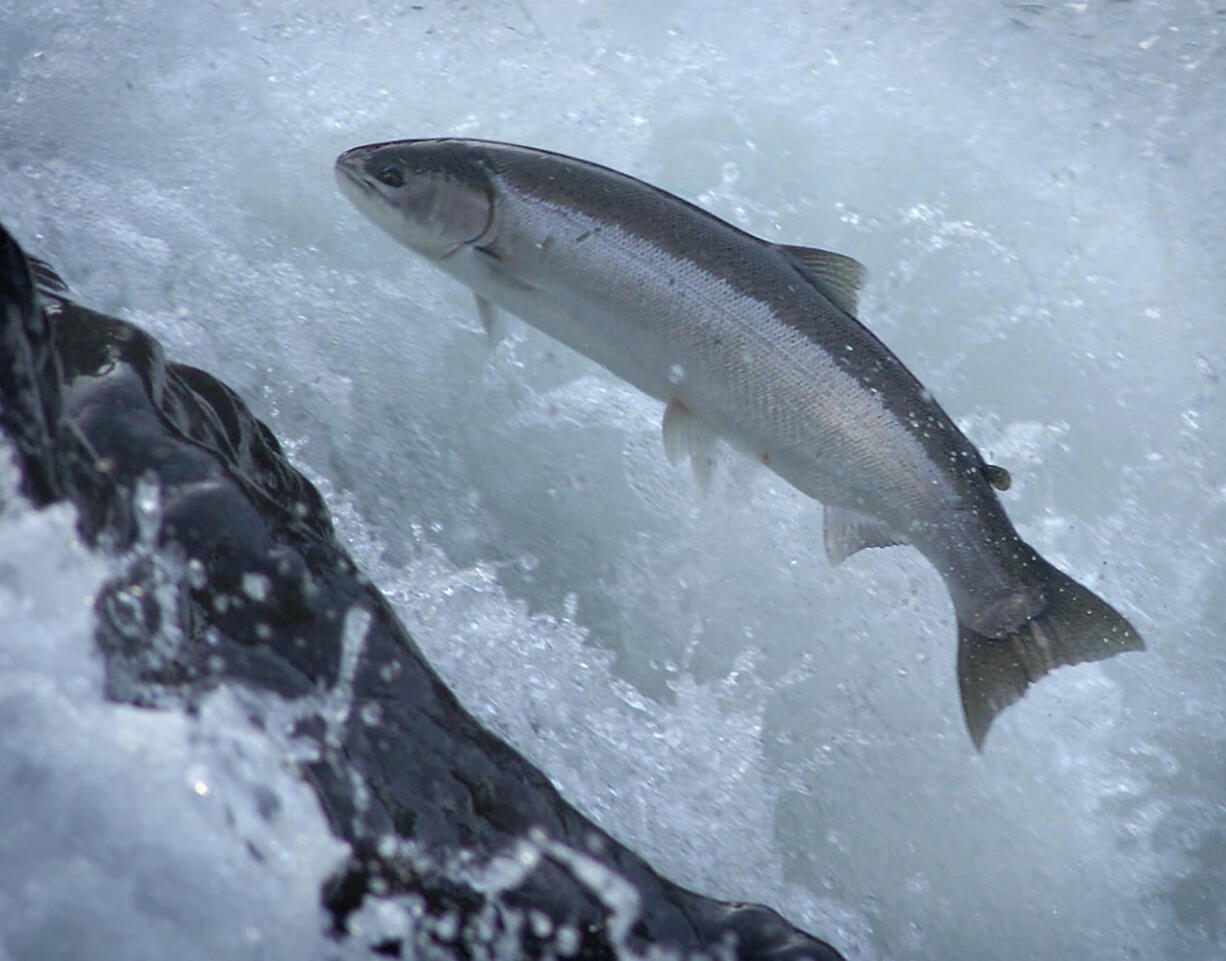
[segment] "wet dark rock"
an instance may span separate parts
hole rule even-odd
[[[387,604],[338,545],[320,494],[289,463],[272,434],[229,388],[203,371],[166,361],[157,342],[134,326],[77,305],[52,269],[28,259],[0,227],[0,425],[17,447],[25,493],[37,506],[68,499],[78,507],[80,535],[96,549],[130,553],[130,566],[96,598],[98,641],[106,656],[108,696],[133,703],[189,709],[202,694],[222,684],[273,692],[306,705],[296,735],[316,742],[319,759],[302,766],[336,834],[352,845],[351,861],[321,892],[342,938],[347,920],[370,896],[410,898],[419,919],[410,943],[389,939],[370,945],[375,954],[390,957],[472,957],[480,945],[506,957],[615,957],[620,944],[642,953],[650,946],[712,953],[735,943],[739,957],[837,959],[838,953],[763,907],[720,903],[674,886],[564,802],[542,773],[472,718],[437,677]],[[523,858],[522,876],[492,892],[453,863],[461,851],[481,863],[514,850]],[[637,916],[583,874],[594,865],[625,881],[638,897]],[[322,715],[328,691],[348,700],[347,723]]]

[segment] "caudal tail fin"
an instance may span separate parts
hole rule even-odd
[[[1029,685],[1057,667],[1108,658],[1119,653],[1144,650],[1144,642],[1129,622],[1101,598],[1052,566],[1040,561],[1046,567],[1048,580],[1042,591],[1045,603],[1041,610],[1005,636],[989,637],[975,631],[959,619],[958,675],[965,720],[977,749],[981,749],[989,727],[999,713],[1022,696]]]

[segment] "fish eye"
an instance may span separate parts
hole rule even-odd
[[[398,188],[404,186],[404,180],[403,176],[398,168],[394,166],[388,166],[379,171],[377,178],[380,182],[387,186],[394,188]]]

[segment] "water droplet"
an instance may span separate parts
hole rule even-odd
[[[547,937],[552,933],[553,925],[552,920],[543,912],[535,909],[529,912],[529,920],[533,933],[537,938],[542,939]]]
[[[578,932],[573,926],[565,925],[558,929],[555,939],[555,944],[558,954],[564,957],[571,957],[577,952],[580,945],[580,940]]]
[[[133,496],[133,504],[140,542],[152,545],[156,539],[161,519],[161,488],[156,475],[149,474],[141,477],[137,482]]]
[[[448,912],[438,918],[435,924],[435,934],[438,939],[445,942],[449,942],[455,939],[458,932],[459,925],[458,920],[454,912]]]
[[[363,723],[369,726],[375,726],[380,723],[382,716],[382,711],[379,705],[374,703],[366,703],[360,710],[359,714]]]
[[[379,839],[377,843],[377,850],[381,857],[385,859],[391,859],[398,853],[399,845],[398,839],[395,835],[389,834],[384,834]]]
[[[207,571],[204,564],[199,559],[191,559],[187,565],[187,572],[189,582],[193,588],[199,590],[205,588],[208,582]]]
[[[248,572],[243,575],[241,583],[243,591],[250,599],[261,602],[267,599],[272,587],[270,579],[264,574],[256,572]]]

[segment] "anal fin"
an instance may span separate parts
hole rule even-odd
[[[885,523],[872,516],[846,508],[826,505],[824,509],[824,540],[827,557],[831,565],[837,565],[850,556],[865,548],[884,547],[908,544],[905,539],[891,530]]]

